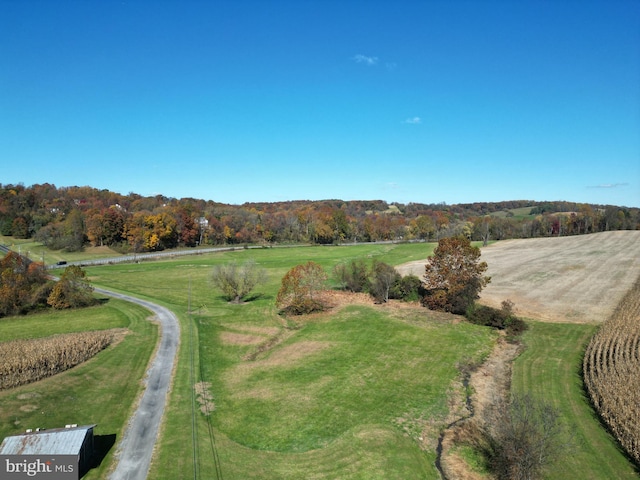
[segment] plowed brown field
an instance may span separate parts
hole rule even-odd
[[[499,241],[482,249],[481,261],[486,261],[489,267],[487,272],[492,278],[491,282],[481,293],[481,303],[499,307],[502,301],[508,299],[515,303],[516,312],[519,316],[547,321],[600,323],[609,318],[618,304],[640,275],[640,231],[616,231],[578,236]],[[403,274],[412,273],[419,276],[423,275],[426,260],[406,264],[396,268]]]

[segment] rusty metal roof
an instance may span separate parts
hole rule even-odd
[[[89,425],[87,426],[69,426],[64,428],[44,429],[25,433],[18,435],[6,437],[0,445],[0,454],[7,455],[36,455],[40,454],[57,455],[78,455],[88,432],[93,429],[96,425]]]

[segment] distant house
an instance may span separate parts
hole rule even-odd
[[[92,458],[94,454],[94,437],[93,430],[96,425],[81,426],[73,425],[68,425],[63,428],[28,430],[24,434],[6,437],[0,445],[0,455],[73,455],[77,457],[77,470],[81,475],[90,469]]]

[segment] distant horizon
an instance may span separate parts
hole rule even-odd
[[[640,2],[633,0],[575,2],[363,0],[340,2],[286,0],[81,2],[62,0],[55,2],[0,2],[0,183],[12,178],[25,184],[85,185],[146,196],[190,197],[230,204],[330,199],[378,199],[391,203],[458,204],[524,198],[640,208]]]
[[[245,201],[238,203],[232,203],[223,201],[213,198],[208,198],[196,197],[189,195],[178,196],[165,194],[161,192],[146,195],[135,191],[125,193],[107,188],[101,188],[90,185],[58,185],[51,182],[38,182],[26,185],[24,182],[0,182],[1,187],[5,187],[9,185],[21,185],[28,189],[36,185],[50,184],[54,186],[58,189],[77,188],[88,188],[100,191],[106,190],[113,193],[124,196],[133,195],[138,195],[142,197],[155,197],[159,195],[165,198],[179,200],[188,199],[201,200],[207,202],[211,202],[234,206],[240,206],[244,204],[267,203],[308,202],[338,201],[349,202],[373,202],[377,201],[384,202],[388,204],[399,204],[403,205],[412,204],[437,205],[445,205],[449,206],[479,203],[485,203],[496,204],[510,202],[520,202],[551,203],[560,202],[592,205],[613,206],[623,208],[640,208],[637,206],[567,200],[563,199],[548,199],[538,200],[524,197],[520,198],[513,198],[498,200],[479,200],[455,202],[453,203],[442,201],[413,201],[403,202],[383,199],[381,198],[353,198],[349,199],[345,198],[329,197],[315,199],[307,198],[301,198],[282,200],[269,200]]]

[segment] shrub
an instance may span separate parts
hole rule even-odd
[[[519,335],[527,329],[527,325],[524,321],[513,314],[513,303],[508,300],[502,303],[502,309],[497,309],[483,305],[473,304],[467,308],[465,315],[468,320],[472,323],[479,325],[487,326],[501,330],[505,330],[510,337],[514,337]]]
[[[230,301],[234,303],[240,303],[248,294],[252,292],[257,285],[265,282],[266,278],[266,270],[260,268],[254,260],[249,260],[241,265],[235,262],[215,266],[212,273],[212,281],[215,287],[222,291],[225,297]]]
[[[334,274],[344,289],[348,290],[355,293],[362,292],[368,289],[369,281],[369,269],[363,259],[355,259],[345,263],[340,263],[334,267]]]
[[[390,298],[403,300],[406,301],[418,301],[424,294],[423,284],[419,278],[414,275],[407,275],[396,280],[390,291]]]
[[[299,315],[324,310],[325,307],[318,293],[323,289],[327,278],[326,274],[321,266],[314,262],[310,261],[305,264],[295,266],[286,273],[282,280],[281,287],[277,295],[276,304],[284,313]]]
[[[58,282],[53,287],[47,301],[48,304],[55,309],[78,308],[92,305],[97,302],[93,295],[93,289],[86,277],[86,272],[78,266],[72,265],[66,267]]]
[[[400,275],[392,266],[380,261],[374,261],[371,269],[370,292],[377,302],[383,303],[387,302],[390,297],[390,291],[392,286],[401,279]]]
[[[572,447],[573,439],[562,420],[558,409],[544,402],[535,400],[529,395],[513,397],[509,405],[496,411],[495,418],[485,430],[487,445],[486,453],[488,457],[490,468],[499,480],[531,480],[542,478],[543,471],[563,456]]]

